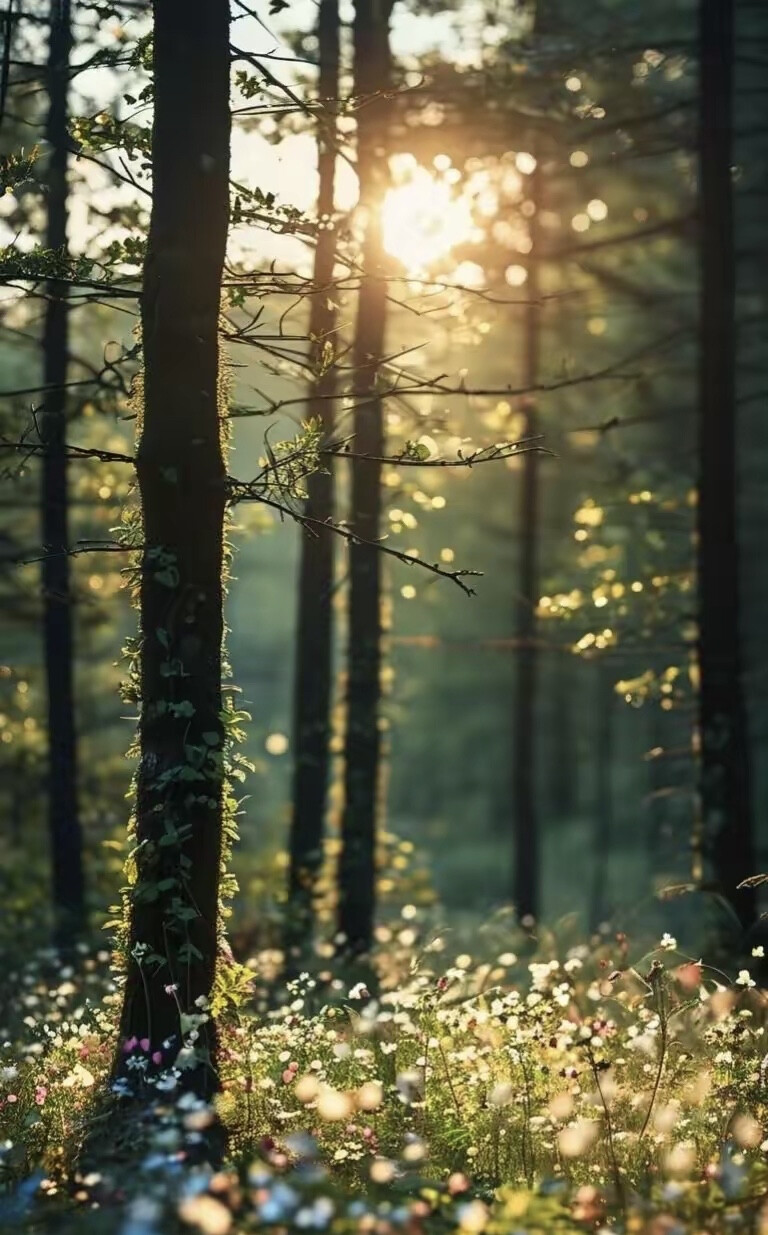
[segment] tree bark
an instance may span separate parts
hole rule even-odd
[[[293,808],[289,845],[290,866],[285,941],[287,960],[302,954],[311,940],[314,921],[314,894],[321,864],[330,758],[329,746],[333,687],[333,531],[303,531],[301,538],[299,576],[293,723]],[[317,134],[319,187],[318,219],[328,223],[317,236],[309,327],[315,376],[307,407],[307,418],[321,423],[323,440],[330,441],[335,424],[333,395],[336,385],[333,361],[337,315],[332,287],[336,248],[334,209],[339,64],[340,54],[338,0],[320,0],[318,20],[320,115]],[[334,478],[330,458],[308,481],[305,514],[320,523],[334,518]]]
[[[736,891],[740,881],[756,873],[750,786],[750,763],[742,671],[735,398],[736,342],[735,313],[736,284],[733,220],[732,148],[734,29],[733,0],[701,0],[699,9],[700,53],[699,111],[700,139],[700,364],[699,491],[697,541],[699,598],[699,720],[701,744],[700,792],[702,817],[717,886],[732,904],[745,929],[754,922],[755,898],[752,890]]]
[[[48,282],[42,345],[46,394],[39,419],[42,446],[41,503],[43,548],[42,573],[44,656],[48,714],[48,824],[52,865],[52,894],[55,919],[54,942],[61,950],[70,951],[76,937],[84,930],[86,918],[81,826],[78,805],[77,746],[74,688],[73,599],[70,574],[68,512],[69,503],[66,446],[67,431],[68,311],[66,282]],[[47,173],[47,248],[65,253],[67,249],[68,195],[68,98],[69,66],[72,43],[70,0],[52,0],[47,73],[49,104],[47,127],[50,155]]]
[[[607,898],[613,813],[613,781],[615,706],[616,698],[610,664],[604,664],[599,657],[590,664],[594,677],[596,733],[595,764],[595,791],[593,807],[593,840],[590,858],[592,875],[589,905],[589,926],[592,931],[597,930],[611,909]]]
[[[355,91],[358,98],[358,170],[361,206],[365,215],[361,286],[359,295],[354,348],[354,450],[372,459],[353,459],[350,531],[367,542],[376,542],[380,535],[381,495],[381,465],[371,460],[384,454],[383,404],[377,393],[377,380],[384,349],[387,287],[382,277],[383,255],[379,204],[388,184],[387,139],[389,109],[390,63],[388,27],[391,8],[390,0],[357,0],[354,25]],[[368,953],[372,944],[375,903],[375,854],[380,742],[379,718],[381,655],[381,554],[373,544],[350,544],[349,640],[347,658],[347,712],[341,857],[339,867],[339,933],[344,937],[343,950],[352,957]]]
[[[512,709],[512,730],[511,793],[514,857],[513,900],[519,919],[535,918],[539,909],[539,847],[536,772],[537,755],[536,714],[538,667],[536,609],[539,597],[539,457],[533,450],[522,455],[518,521],[520,550],[517,593],[518,597],[515,635],[518,645],[517,666]],[[524,386],[534,386],[539,379],[540,345],[540,307],[537,301],[540,291],[540,266],[538,214],[541,208],[541,172],[539,164],[531,177],[530,196],[537,210],[530,221],[531,255],[529,259],[524,331]],[[535,436],[538,431],[538,412],[534,396],[527,396],[524,403],[523,438]]]
[[[225,470],[218,329],[221,281],[229,219],[229,0],[204,0],[191,19],[186,0],[154,0],[154,116],[152,146],[153,198],[142,298],[144,384],[137,457],[144,535],[140,581],[140,759],[137,777],[135,879],[130,896],[130,944],[120,1040],[149,1039],[151,1052],[163,1052],[163,1068],[179,1054],[181,1013],[195,1015],[212,992],[217,954],[220,875],[225,799],[222,713],[223,569]],[[215,1027],[210,1020],[201,1027],[192,1065],[183,1074],[183,1083],[205,1094],[217,1085]]]

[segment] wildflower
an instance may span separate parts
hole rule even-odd
[[[735,1117],[731,1126],[731,1132],[734,1139],[739,1146],[746,1149],[753,1149],[760,1145],[763,1138],[763,1134],[761,1126],[754,1117],[749,1114],[740,1114]]]
[[[162,1092],[169,1092],[176,1088],[179,1074],[173,1071],[168,1071],[156,1079],[154,1083],[156,1089]]]
[[[353,1000],[360,1000],[370,998],[370,993],[364,982],[357,982],[349,991],[348,997]]]
[[[584,1185],[578,1189],[576,1194],[573,1214],[576,1221],[594,1223],[604,1215],[604,1201],[598,1190],[590,1185]]]
[[[677,950],[677,939],[667,932],[665,932],[662,936],[659,946],[662,949],[672,951]]]
[[[183,1200],[179,1208],[179,1214],[184,1221],[195,1226],[207,1235],[226,1235],[232,1225],[232,1215],[228,1208],[209,1194]]]
[[[492,1106],[498,1107],[507,1105],[512,1101],[514,1092],[512,1084],[506,1081],[497,1083],[492,1089],[489,1096],[489,1101]]]
[[[317,1104],[317,1109],[321,1118],[330,1122],[335,1122],[346,1118],[352,1113],[352,1103],[348,1095],[327,1087],[320,1094]]]
[[[695,1167],[696,1157],[695,1146],[688,1142],[678,1142],[669,1150],[664,1159],[664,1166],[666,1174],[675,1177],[683,1177],[689,1175]]]
[[[755,982],[751,977],[749,971],[745,969],[740,970],[735,984],[747,988],[755,987]]]
[[[458,1213],[460,1227],[462,1231],[474,1233],[483,1231],[488,1221],[489,1213],[487,1206],[481,1201],[476,1199],[460,1207]]]
[[[46,1099],[48,1091],[46,1086],[42,1085],[38,1085],[35,1090],[35,1101],[37,1105],[42,1106]]]
[[[316,1097],[319,1090],[319,1084],[314,1076],[307,1074],[297,1080],[294,1092],[299,1101],[304,1102],[310,1102]]]
[[[571,1158],[581,1157],[595,1141],[598,1135],[598,1125],[596,1121],[583,1119],[579,1119],[574,1123],[562,1129],[558,1135],[558,1143],[560,1152],[564,1157]]]
[[[379,1081],[369,1081],[360,1086],[356,1095],[358,1107],[362,1110],[370,1111],[376,1109],[380,1106],[383,1099],[383,1088]]]

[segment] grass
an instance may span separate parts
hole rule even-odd
[[[3,971],[5,1003],[0,1039],[0,1225],[2,1229],[112,1231],[133,1235],[199,1230],[214,1235],[264,1229],[393,1232],[595,1230],[646,1231],[657,1234],[768,1230],[766,997],[745,969],[730,978],[681,953],[669,935],[647,953],[622,935],[583,945],[542,932],[537,940],[515,934],[505,914],[474,935],[478,955],[451,954],[447,937],[424,931],[412,906],[380,932],[376,997],[358,982],[351,987],[321,954],[313,972],[282,988],[274,950],[253,956],[254,994],[249,1007],[222,1027],[223,1087],[214,1111],[174,1090],[172,1075],[147,1111],[108,1092],[117,999],[105,950],[84,954],[76,972],[55,972],[45,952]],[[200,1147],[219,1118],[229,1132],[225,1166],[217,1172],[201,1163]],[[141,1075],[142,1047],[136,1043],[137,1075]]]

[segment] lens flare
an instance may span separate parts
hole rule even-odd
[[[457,193],[445,179],[433,176],[426,168],[417,165],[409,169],[407,177],[387,190],[382,207],[382,227],[384,248],[388,254],[399,261],[411,275],[418,276],[445,259],[454,247],[472,240],[476,230],[469,199]]]

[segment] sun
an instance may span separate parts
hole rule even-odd
[[[445,176],[435,174],[411,158],[399,174],[395,174],[395,183],[387,192],[382,203],[382,237],[385,251],[402,264],[411,276],[423,276],[428,270],[446,259],[455,247],[472,239],[476,232],[469,199],[458,192]]]

